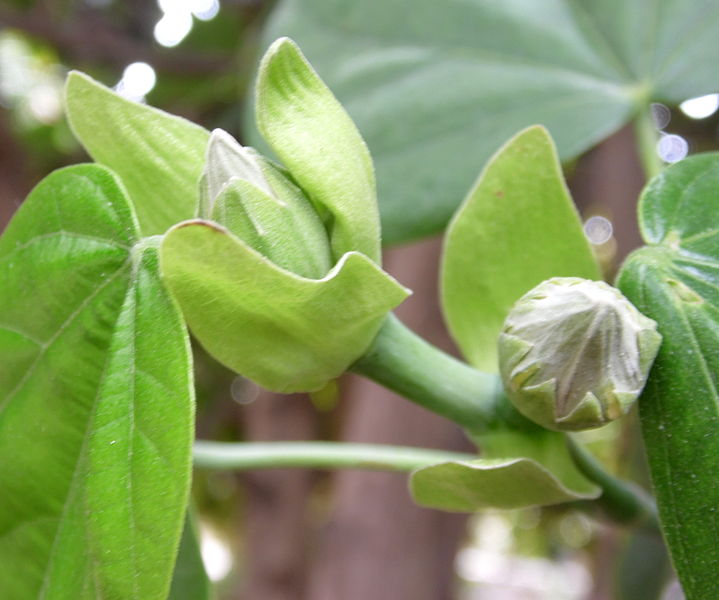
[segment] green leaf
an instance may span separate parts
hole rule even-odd
[[[713,597],[719,587],[719,549],[715,541],[719,535],[719,522],[715,516],[719,506],[719,487],[716,480],[719,469],[719,223],[719,208],[716,201],[716,191],[719,187],[719,153],[693,156],[668,168],[648,185],[640,198],[640,219],[643,236],[650,245],[635,252],[622,267],[618,283],[624,293],[643,313],[656,321],[664,340],[639,403],[642,431],[648,456],[663,529],[686,596],[689,600]]]
[[[353,118],[367,142],[375,162],[385,242],[394,243],[438,232],[447,222],[481,167],[498,147],[515,132],[536,122],[545,125],[556,139],[562,159],[573,158],[617,130],[652,100],[675,104],[687,98],[717,91],[719,64],[709,51],[719,38],[719,5],[708,0],[543,0],[488,1],[446,0],[413,0],[410,10],[407,0],[283,0],[275,9],[264,36],[266,44],[280,35],[292,36]]]
[[[365,256],[355,252],[347,253],[323,279],[307,279],[280,268],[248,246],[219,224],[196,220],[182,223],[170,230],[164,239],[161,251],[163,277],[179,303],[192,332],[206,349],[220,362],[269,389],[279,392],[315,391],[340,374],[364,352],[376,334],[386,314],[409,294],[406,290]]]
[[[189,344],[179,313],[160,282],[155,240],[138,240],[136,220],[118,179],[99,165],[81,165],[57,171],[41,182],[21,207],[0,242],[0,436],[0,597],[15,599],[165,599],[169,587],[188,494],[192,432],[193,400]]]
[[[597,280],[601,275],[564,182],[554,146],[546,130],[541,127],[531,127],[516,135],[497,152],[482,173],[452,221],[446,234],[441,277],[441,294],[444,314],[450,330],[467,360],[476,367],[489,372],[497,372],[497,340],[504,320],[515,301],[542,281],[554,276],[574,276]]]
[[[71,71],[66,84],[66,109],[69,122],[76,136],[94,160],[111,168],[119,175],[126,187],[133,203],[144,235],[162,234],[174,224],[194,216],[198,200],[198,182],[204,161],[205,148],[209,138],[209,132],[186,120],[151,107],[125,99],[82,73]]]
[[[472,512],[487,508],[510,509],[555,504],[574,500],[598,498],[600,489],[584,477],[576,468],[568,452],[564,435],[552,432],[539,431],[532,434],[511,433],[505,432],[481,436],[483,450],[486,456],[472,461],[455,461],[442,463],[419,469],[414,472],[411,479],[411,491],[416,502],[422,505],[449,511]]]
[[[327,213],[325,219],[336,261],[348,251],[359,251],[376,262],[380,263],[380,235],[373,166],[368,150],[353,122],[292,41],[285,38],[276,41],[262,58],[257,81],[256,117],[259,130],[299,185],[316,205],[320,214]]]
[[[168,600],[209,600],[212,596],[212,587],[204,567],[200,550],[200,543],[196,520],[189,510],[183,531]]]

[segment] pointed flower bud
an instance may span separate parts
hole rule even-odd
[[[219,129],[211,134],[200,184],[199,219],[179,223],[164,235],[161,251],[161,270],[195,338],[220,362],[272,391],[283,392],[315,391],[340,374],[365,353],[388,314],[410,293],[380,267],[380,227],[373,169],[369,151],[349,116],[290,39],[280,39],[272,45],[261,62],[257,83],[256,112],[258,128],[285,167],[280,167]]]
[[[627,413],[643,388],[661,341],[655,322],[641,314],[619,291],[605,283],[577,278],[552,278],[542,283],[520,298],[509,313],[499,339],[499,354],[500,370],[508,396],[519,411],[542,426],[555,430],[583,430],[601,426]]]
[[[243,147],[225,131],[217,129],[212,132],[206,152],[206,161],[200,182],[200,215],[221,224],[240,239],[278,266],[304,277],[318,279],[325,276],[333,264],[328,234],[316,210],[304,193],[282,169],[249,147]]]

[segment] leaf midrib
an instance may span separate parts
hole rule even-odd
[[[82,443],[78,455],[73,472],[70,485],[58,521],[58,525],[55,531],[46,566],[42,586],[39,592],[39,600],[45,599],[48,591],[52,569],[57,553],[57,545],[61,537],[61,532],[69,509],[78,492],[78,481],[81,481],[82,470],[80,467],[85,463],[87,455],[87,446],[94,423],[96,409],[102,387],[112,356],[109,350],[105,356],[102,370],[97,382],[96,392],[83,435]],[[85,306],[106,287],[123,273],[129,265],[132,257],[128,258],[113,276],[104,282],[82,303],[81,307]],[[123,302],[120,306],[115,319],[115,326],[122,312]],[[28,371],[32,371],[44,353],[43,351]],[[88,553],[90,560],[96,564],[96,560],[92,553]],[[55,339],[60,335],[60,331],[54,335]],[[94,574],[98,569],[93,569]],[[75,314],[79,314],[80,308]]]
[[[445,57],[460,57],[466,59],[477,59],[481,61],[483,56],[489,56],[499,64],[504,65],[513,64],[542,69],[546,71],[567,73],[575,76],[583,74],[578,70],[532,59],[528,56],[522,57],[515,55],[503,53],[496,50],[473,46],[452,46],[442,45],[438,52],[435,45],[435,56],[440,54]],[[371,42],[375,47],[379,42],[387,47],[403,45],[423,48],[422,44],[417,41],[403,41],[399,43],[391,37],[381,35],[373,31],[367,31],[357,28],[349,28],[345,22],[342,28],[342,38],[352,37],[364,42]],[[585,76],[588,80],[592,80],[602,84],[613,84],[620,82],[627,84],[637,83],[625,66],[625,73],[615,71],[616,81],[594,77]],[[323,19],[324,14],[320,11],[313,15],[317,23],[323,23],[331,29],[336,28],[336,23]],[[597,54],[597,49],[589,43],[588,48],[590,48],[601,65],[616,69],[616,65],[611,65],[605,60],[603,55]],[[578,31],[583,32],[582,26],[572,19]],[[461,54],[462,50],[466,50],[466,54]]]

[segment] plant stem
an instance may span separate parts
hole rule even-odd
[[[609,517],[616,522],[624,524],[641,525],[659,531],[659,524],[656,506],[652,500],[639,488],[628,482],[623,481],[607,473],[597,459],[585,448],[576,442],[571,436],[567,436],[570,451],[580,471],[589,479],[599,485],[603,489],[602,494],[594,503],[602,508]]]
[[[330,469],[349,468],[409,472],[421,467],[441,462],[474,460],[478,457],[473,454],[401,446],[332,442],[252,442],[242,443],[195,441],[193,456],[194,466],[207,469],[236,470],[287,468],[317,468]],[[578,508],[591,513],[596,505],[601,506],[609,517],[618,523],[641,525],[658,530],[655,505],[638,490],[606,473],[590,453],[570,440],[570,447],[580,469],[586,476],[603,488],[603,495],[596,501],[574,503]]]
[[[506,399],[500,379],[497,375],[481,372],[454,358],[428,343],[400,322],[394,315],[390,313],[366,354],[351,366],[350,370],[373,380],[424,407],[457,423],[474,433],[479,433],[496,425],[504,425],[508,422],[521,428],[537,429],[535,425],[520,415]]]
[[[664,166],[663,162],[659,156],[657,150],[657,143],[659,139],[658,131],[651,114],[649,107],[644,107],[638,112],[634,122],[634,126],[638,153],[645,175],[647,181],[660,173]]]
[[[420,448],[385,445],[330,442],[265,442],[231,443],[196,441],[194,447],[194,466],[212,469],[250,469],[295,467],[314,468],[347,468],[401,471],[411,471],[419,467],[445,461],[477,459],[476,455],[470,454]]]
[[[495,428],[512,428],[527,431],[542,429],[518,413],[507,399],[498,376],[481,372],[455,359],[425,341],[401,323],[394,315],[390,315],[385,321],[380,331],[366,354],[350,369],[375,381],[422,406],[454,421],[467,429],[473,436]],[[656,509],[652,501],[644,496],[641,490],[610,475],[592,455],[569,438],[570,449],[578,467],[586,477],[599,485],[604,490],[597,502],[613,520],[624,523],[646,522],[651,526],[657,524]]]

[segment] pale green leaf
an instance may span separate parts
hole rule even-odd
[[[257,125],[263,136],[304,191],[317,206],[329,230],[332,249],[336,260],[349,251],[359,251],[376,262],[380,262],[380,235],[373,166],[368,150],[353,122],[292,41],[284,38],[275,42],[266,53],[261,63],[257,82],[256,109]]]
[[[525,293],[544,280],[558,276],[574,276],[597,280],[601,275],[566,187],[553,143],[543,127],[531,127],[516,135],[499,150],[487,165],[452,221],[446,234],[441,277],[441,293],[444,315],[453,336],[468,361],[475,366],[489,372],[497,372],[497,340],[503,323],[512,305]]]
[[[411,491],[416,502],[422,505],[450,511],[473,512],[487,508],[510,509],[547,505],[576,500],[597,498],[600,493],[599,488],[581,475],[569,455],[563,435],[552,432],[538,431],[526,434],[498,433],[481,437],[485,456],[471,461],[452,461],[421,468],[414,472],[411,479]]]
[[[639,403],[642,430],[663,530],[687,600],[700,600],[713,597],[719,587],[719,549],[715,541],[719,535],[719,521],[714,515],[719,509],[719,487],[716,482],[719,471],[719,236],[719,209],[716,198],[719,187],[719,153],[693,156],[668,168],[651,182],[640,198],[640,219],[643,236],[649,245],[632,254],[621,269],[618,285],[642,312],[656,321],[664,340]]]
[[[170,226],[194,216],[198,200],[198,182],[204,161],[204,153],[210,132],[186,120],[151,107],[125,99],[82,73],[71,72],[66,83],[66,112],[73,132],[94,160],[109,167],[119,175],[127,189],[136,211],[143,235],[163,234]]]
[[[135,217],[115,175],[98,165],[80,165],[55,172],[40,183],[16,214],[0,243],[0,472],[0,597],[16,599],[106,599],[164,600],[168,590],[185,510],[189,483],[192,430],[192,383],[188,340],[179,313],[159,281],[157,250],[150,241],[138,240]]]
[[[719,4],[711,0],[518,0],[509,1],[455,0],[283,0],[277,4],[264,35],[266,45],[280,35],[292,36],[358,125],[375,161],[385,242],[395,243],[437,232],[446,224],[480,169],[497,147],[518,130],[540,122],[552,132],[563,160],[577,156],[618,129],[652,101],[678,103],[684,99],[718,91],[719,65],[712,50],[719,38]]]
[[[269,389],[280,392],[315,391],[347,369],[369,346],[386,314],[407,296],[409,292],[361,253],[348,252],[323,279],[306,279],[280,268],[242,242],[223,227],[212,222],[196,220],[180,224],[169,231],[163,242],[161,252],[163,277],[177,299],[191,330],[205,348],[220,362]]]

